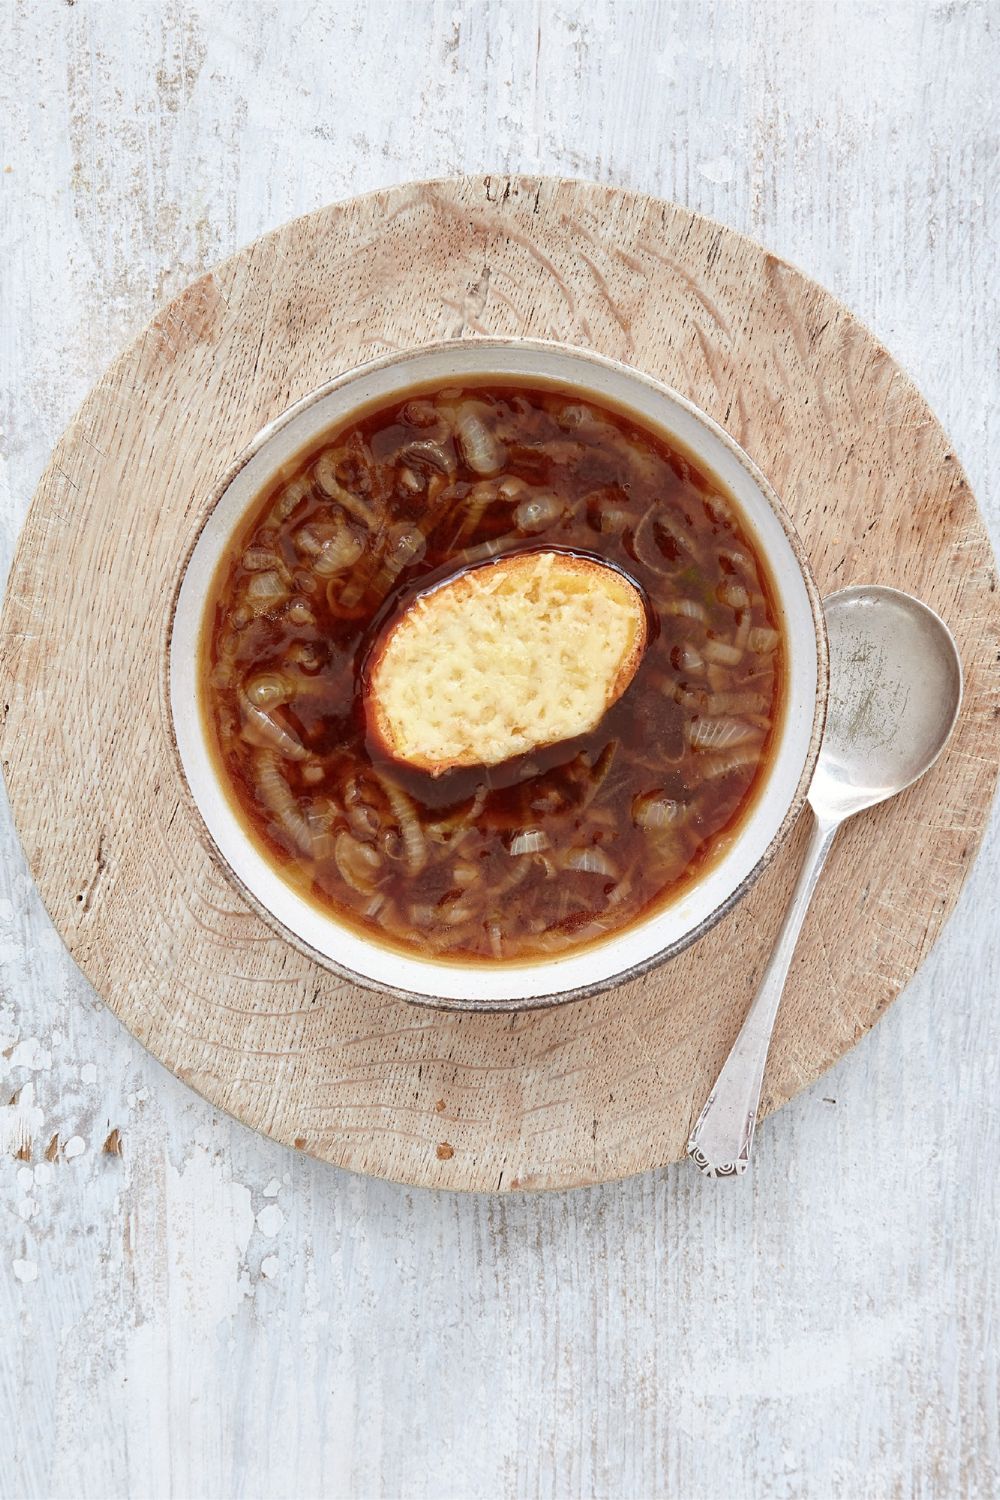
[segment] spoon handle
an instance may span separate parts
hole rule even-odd
[[[765,1066],[782,992],[803,921],[840,821],[815,818],[807,852],[783,923],[763,976],[736,1040],[688,1140],[687,1151],[700,1169],[712,1178],[743,1174],[749,1163]]]

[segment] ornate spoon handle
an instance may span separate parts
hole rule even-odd
[[[782,992],[806,911],[841,820],[815,818],[808,849],[781,929],[757,991],[736,1040],[688,1140],[688,1153],[703,1172],[715,1178],[743,1174],[749,1163],[766,1060]]]

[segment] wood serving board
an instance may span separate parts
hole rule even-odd
[[[166,612],[179,568],[214,484],[255,431],[321,382],[376,355],[450,336],[531,335],[585,345],[646,370],[688,395],[730,431],[769,476],[798,524],[823,591],[866,580],[910,589],[944,615],[957,636],[968,682],[962,716],[946,756],[919,785],[843,830],[806,923],[781,1009],[765,1086],[765,1111],[800,1091],[863,1037],[916,971],[953,906],[984,830],[997,777],[1000,592],[983,521],[946,436],[910,381],[873,337],[831,295],[752,241],[676,206],[622,191],[567,181],[470,177],[401,187],[323,209],[263,237],[196,282],[161,312],[100,381],[63,437],[38,488],[16,553],[0,629],[3,688],[2,762],[18,828],[46,906],[75,959],[119,1018],[162,1062],[217,1106],[285,1143],[354,1170],[416,1184],[475,1190],[570,1186],[617,1178],[681,1158],[690,1127],[738,1028],[770,948],[802,853],[803,826],[747,898],[703,940],[653,975],[599,998],[515,1017],[432,1012],[356,988],[328,974],[266,927],[224,878],[188,813],[169,739],[163,685]]]

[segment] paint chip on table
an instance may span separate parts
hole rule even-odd
[[[256,1215],[256,1222],[259,1230],[268,1237],[273,1237],[278,1233],[285,1221],[284,1213],[277,1205],[272,1203],[267,1206]]]
[[[18,1042],[12,1050],[8,1060],[8,1071],[18,1068],[24,1068],[34,1071],[48,1070],[51,1066],[51,1052],[43,1047],[37,1037],[27,1037]]]
[[[708,181],[716,185],[724,185],[730,183],[735,176],[736,166],[732,158],[724,154],[718,157],[698,164],[697,169],[700,175]]]
[[[34,1262],[23,1259],[14,1259],[13,1264],[13,1272],[16,1279],[25,1284],[35,1281],[38,1275],[38,1268]]]

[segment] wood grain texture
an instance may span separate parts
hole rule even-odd
[[[832,856],[786,989],[765,1080],[765,1112],[809,1084],[868,1030],[923,960],[955,900],[986,823],[996,781],[995,663],[1000,651],[1000,591],[986,532],[949,440],[901,369],[841,305],[785,262],[717,223],[645,196],[560,180],[476,176],[401,187],[321,210],[271,233],[190,285],[154,319],[87,398],[43,475],[15,556],[0,634],[3,772],[29,863],[54,923],[97,991],[151,1052],[216,1105],[280,1141],[345,1167],[418,1185],[483,1190],[573,1186],[627,1175],[682,1158],[689,1131],[738,1029],[780,923],[805,828],[734,911],[691,949],[641,980],[553,1012],[510,1016],[428,1013],[333,977],[262,924],[212,860],[179,774],[162,689],[169,600],[218,480],[257,431],[317,385],[381,352],[469,334],[527,335],[583,344],[661,377],[724,424],[777,486],[798,525],[822,590],[871,580],[907,588],[939,610],[955,630],[967,677],[964,709],[944,761],[915,788],[845,829]],[[68,555],[74,562],[60,599],[51,593]]]
[[[0,1317],[9,1334],[0,1363],[0,1490],[19,1496],[682,1496],[993,1496],[999,1483],[996,1236],[1000,1123],[994,1095],[1000,1032],[995,831],[942,938],[905,995],[861,1046],[761,1130],[753,1179],[724,1194],[677,1166],[585,1192],[499,1198],[419,1193],[345,1174],[256,1136],[211,1109],[149,1058],[97,999],[50,926],[6,823],[0,872],[0,1076],[18,1102],[0,1112],[21,1156],[1,1163]],[[12,6],[0,82],[0,198],[4,315],[0,328],[0,515],[5,559],[52,446],[86,391],[163,300],[265,229],[340,196],[432,173],[497,169],[574,174],[649,191],[734,224],[807,269],[871,324],[928,395],[996,525],[997,378],[996,29],[990,4],[673,4],[421,5],[349,4],[95,4]],[[123,1156],[102,1150],[117,1126]]]

